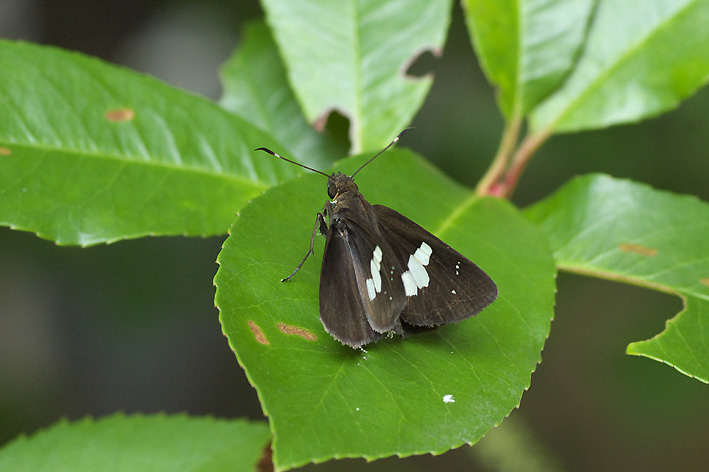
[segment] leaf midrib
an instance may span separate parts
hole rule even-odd
[[[434,234],[440,236],[452,226],[454,222],[462,216],[464,212],[470,208],[480,197],[474,192],[470,192],[467,198],[464,199],[460,204],[455,207],[453,207],[449,215],[442,221],[434,232]]]
[[[360,13],[357,8],[357,0],[351,0],[349,3],[352,10],[352,27],[353,31],[352,35],[353,43],[353,78],[355,98],[354,103],[354,118],[351,125],[353,127],[352,140],[352,152],[355,153],[361,152],[363,138],[362,135],[363,114],[362,105],[363,101],[362,78],[363,70],[362,68],[363,60],[361,44],[361,30]]]
[[[69,155],[75,155],[78,157],[110,161],[115,161],[122,164],[144,165],[150,167],[163,168],[175,171],[188,172],[196,174],[202,174],[211,177],[215,177],[236,182],[249,184],[253,186],[260,187],[265,190],[272,184],[264,180],[254,180],[229,171],[219,171],[212,169],[187,165],[178,165],[169,161],[155,160],[145,160],[123,155],[107,153],[99,154],[87,152],[83,150],[79,150],[63,148],[55,148],[48,146],[31,146],[24,144],[10,143],[12,142],[0,142],[0,146],[7,146],[11,149],[23,148],[27,148],[48,153],[59,153]]]

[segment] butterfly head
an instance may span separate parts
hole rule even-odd
[[[339,195],[341,195],[349,191],[358,191],[358,188],[351,176],[337,172],[328,177],[328,194],[330,198],[334,200]]]
[[[350,176],[339,172],[329,175],[321,171],[286,158],[265,147],[257,148],[256,151],[263,151],[283,160],[324,176],[328,177],[328,194],[330,198],[334,200],[336,196],[341,195],[349,191],[353,191],[358,192],[358,188],[354,182],[354,177],[366,166],[397,142],[404,133],[411,128],[406,128],[390,143],[366,162]]]

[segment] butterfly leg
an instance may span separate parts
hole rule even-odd
[[[289,281],[301,268],[309,256],[313,253],[314,241],[317,232],[320,231],[321,234],[326,235],[328,227],[325,218],[326,213],[327,215],[328,204],[323,208],[323,212],[317,212],[315,224],[312,232],[309,250],[293,272],[289,276],[285,278],[281,279],[282,282]]]

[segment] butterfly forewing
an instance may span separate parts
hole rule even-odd
[[[388,241],[377,232],[373,234],[367,231],[353,220],[347,220],[346,241],[353,261],[357,285],[363,307],[371,327],[377,332],[400,331],[399,317],[407,301],[403,288],[403,283],[400,277],[401,268],[398,260]],[[368,228],[376,228],[371,223]]]
[[[497,286],[483,270],[420,226],[392,209],[374,204],[373,208],[380,224],[388,234],[389,239],[402,267],[402,278],[408,302],[401,315],[402,321],[415,326],[434,326],[459,321],[478,313],[497,298]]]

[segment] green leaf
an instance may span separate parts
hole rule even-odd
[[[309,122],[322,123],[333,110],[345,114],[351,121],[350,135],[354,152],[381,148],[408,125],[423,101],[432,83],[432,77],[417,79],[405,76],[406,67],[424,50],[440,53],[450,19],[451,1],[395,0],[384,3],[376,0],[366,0],[355,2],[340,0],[328,2],[309,0],[295,2],[288,0],[264,0],[262,4],[287,68],[290,82]]]
[[[252,151],[257,146],[279,146],[277,142],[248,123],[206,100],[169,87],[151,78],[74,53],[23,43],[0,41],[0,153],[0,224],[34,232],[57,243],[87,245],[146,235],[184,234],[189,235],[211,235],[226,232],[236,210],[264,189],[296,173],[292,167]]]
[[[317,237],[315,253],[288,284],[279,280],[290,273],[306,252],[315,217],[326,199],[326,180],[320,175],[307,175],[267,191],[241,211],[218,258],[216,303],[225,335],[259,395],[274,434],[274,461],[280,469],[342,457],[377,458],[392,455],[439,453],[466,443],[474,443],[519,405],[522,393],[528,387],[550,327],[555,289],[555,269],[544,239],[508,202],[477,197],[407,150],[391,150],[357,176],[359,188],[370,202],[391,206],[426,227],[481,266],[498,283],[500,298],[474,318],[406,339],[385,339],[360,351],[342,345],[325,332],[319,319],[318,282],[324,239]],[[369,155],[344,160],[342,172],[353,172]],[[454,403],[445,402],[445,395],[453,395]]]
[[[267,426],[261,423],[241,421],[228,421],[209,418],[190,418],[182,415],[172,416],[157,415],[149,416],[117,414],[100,420],[86,419],[71,424],[63,420],[46,430],[38,432],[29,438],[21,437],[5,446],[0,452],[0,471],[31,472],[134,471],[204,472],[229,470],[244,471],[253,471],[269,440],[270,436]]]
[[[464,0],[465,18],[473,43],[489,81],[500,89],[499,102],[505,116],[509,119],[513,113],[524,115],[554,90],[569,73],[582,45],[588,22],[592,12],[593,0],[579,0],[571,2],[564,0],[508,0],[498,1]]]
[[[562,87],[533,113],[531,124],[534,132],[552,131],[564,132],[603,127],[615,124],[637,121],[673,108],[703,85],[709,76],[709,4],[706,0],[600,1],[589,32],[585,49],[573,73]]]
[[[334,138],[315,131],[306,121],[286,78],[286,72],[268,28],[264,23],[251,23],[247,28],[243,42],[239,48],[223,66],[221,73],[224,90],[220,103],[223,107],[276,136],[288,147],[277,152],[287,154],[302,163],[317,168],[329,167],[334,160],[347,154],[346,143],[338,143]]]
[[[648,341],[633,343],[628,347],[628,353],[645,356],[668,363],[681,372],[705,382],[709,381],[709,293],[709,205],[692,196],[681,196],[653,189],[644,185],[600,175],[591,175],[575,179],[548,198],[526,210],[525,214],[547,234],[558,265],[561,269],[630,283],[679,295],[685,301],[685,309],[667,324],[665,331]]]

